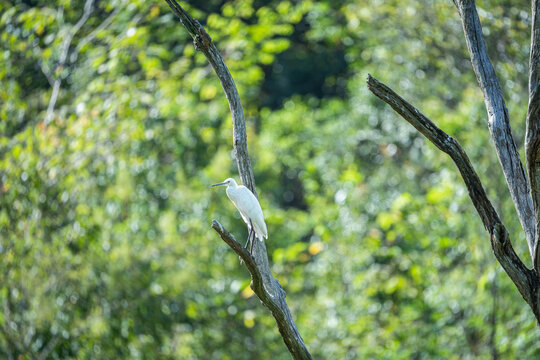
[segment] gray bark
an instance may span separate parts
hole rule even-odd
[[[529,102],[526,123],[526,137],[525,142],[526,158],[526,162],[535,214],[536,234],[536,239],[534,255],[534,268],[538,274],[540,270],[540,248],[538,245],[538,239],[540,239],[540,140],[540,39],[540,20],[539,16],[540,8],[540,2],[536,0],[532,0],[532,18],[531,41],[529,81]]]
[[[295,324],[285,299],[286,295],[278,280],[273,277],[269,265],[266,247],[264,241],[254,241],[253,257],[218,221],[214,220],[212,226],[226,243],[238,254],[245,264],[251,275],[251,287],[260,300],[271,312],[275,319],[282,337],[289,351],[294,359],[312,359]],[[165,0],[193,38],[196,49],[203,52],[214,69],[221,83],[228,101],[233,120],[233,144],[239,173],[243,183],[257,196],[254,178],[247,147],[246,128],[244,114],[239,95],[232,77],[221,56],[208,34],[198,21],[194,19],[174,0]]]
[[[461,18],[465,37],[473,68],[483,95],[488,115],[488,125],[495,147],[509,190],[526,237],[531,257],[534,263],[535,229],[534,212],[532,198],[529,192],[529,184],[514,141],[511,131],[508,112],[503,97],[500,85],[491,62],[488,56],[482,31],[474,0],[454,0]]]

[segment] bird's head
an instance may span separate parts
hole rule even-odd
[[[214,184],[209,187],[226,186],[233,186],[233,187],[237,185],[234,179],[232,178],[227,178],[227,179],[220,183]]]

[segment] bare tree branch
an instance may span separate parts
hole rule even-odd
[[[285,299],[286,295],[278,280],[273,277],[269,265],[266,247],[264,241],[254,241],[253,257],[233,236],[214,219],[212,226],[220,235],[223,240],[239,255],[246,265],[252,277],[251,287],[262,302],[271,312],[275,319],[282,337],[289,351],[295,359],[312,359],[297,329]],[[203,52],[214,69],[221,83],[227,98],[232,116],[233,126],[233,141],[238,169],[243,183],[257,196],[252,168],[248,153],[245,120],[239,95],[232,77],[221,56],[208,34],[198,21],[194,19],[174,0],[165,0],[194,40],[195,48]]]
[[[121,7],[118,7],[113,10],[105,20],[90,33],[79,41],[77,46],[74,52],[75,55],[78,55],[84,46],[94,39],[100,31],[106,29],[113,21],[115,17],[120,11]],[[74,62],[71,59],[70,62]]]
[[[399,114],[436,146],[451,157],[458,169],[467,187],[469,195],[486,229],[490,234],[492,248],[496,257],[516,286],[523,297],[531,307],[536,317],[540,322],[540,314],[536,297],[538,286],[538,281],[535,273],[527,268],[516,254],[511,244],[508,233],[487,196],[479,178],[464,150],[458,142],[439,128],[418,110],[385,85],[368,75],[367,84],[370,91],[388,104]]]
[[[194,45],[196,49],[203,52],[214,69],[226,94],[232,116],[233,126],[233,142],[237,164],[243,184],[247,187],[257,196],[254,178],[247,147],[245,120],[241,101],[233,79],[219,52],[213,43],[209,35],[199,22],[191,17],[175,0],[165,0],[187,30],[194,40]]]
[[[57,68],[61,70],[66,62],[73,37],[77,34],[89,17],[93,10],[93,6],[94,0],[86,0],[85,2],[83,15],[81,17],[73,27],[73,28],[68,31],[60,49],[60,54]],[[45,125],[47,125],[52,121],[54,114],[54,110],[59,94],[62,81],[62,76],[60,73],[52,86],[53,87],[47,110],[44,121]],[[46,75],[46,68],[42,66],[42,70],[50,83],[52,81],[48,78],[53,74]]]
[[[284,341],[294,359],[312,359],[295,325],[285,299],[285,292],[277,279],[262,273],[257,263],[248,250],[243,247],[218,221],[213,220],[212,227],[218,232],[221,237],[240,257],[244,262],[252,277],[251,287],[255,293],[261,300],[264,305],[271,311],[278,325],[279,330]]]
[[[534,263],[535,226],[532,198],[529,192],[529,187],[527,178],[511,133],[508,112],[502,94],[499,82],[487,53],[481,27],[474,0],[454,0],[461,18],[466,41],[472,64],[477,80],[482,91],[488,115],[488,125],[505,178],[513,201],[526,237],[531,257]]]
[[[47,125],[52,121],[54,113],[54,110],[58,97],[62,80],[58,78],[54,81],[52,90],[51,95],[44,120],[45,125]]]
[[[537,273],[540,273],[540,248],[538,245],[540,237],[540,20],[539,16],[540,8],[540,2],[537,0],[532,0],[532,7],[531,49],[530,54],[529,85],[529,101],[526,125],[526,137],[525,142],[526,158],[526,162],[535,214],[536,234],[536,239],[534,255],[534,267]]]

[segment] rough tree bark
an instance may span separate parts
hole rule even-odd
[[[530,183],[535,215],[535,220],[536,230],[535,235],[537,240],[535,244],[534,253],[534,268],[538,274],[540,270],[540,250],[538,244],[538,239],[540,239],[540,217],[539,213],[540,199],[540,109],[540,20],[538,16],[540,11],[540,2],[537,0],[532,0],[532,20],[531,43],[530,59],[529,80],[529,102],[526,123],[526,134],[525,145],[527,169]]]
[[[522,226],[525,233],[532,259],[534,259],[534,239],[535,229],[532,200],[530,195],[528,182],[514,141],[512,137],[508,113],[499,82],[488,56],[474,0],[456,0],[455,2],[460,14],[467,45],[473,68],[483,95],[488,115],[488,124],[498,157]]]
[[[538,242],[540,229],[539,225],[540,184],[540,101],[539,88],[540,77],[538,68],[540,60],[540,27],[538,18],[539,4],[538,0],[532,0],[533,14],[529,85],[529,106],[527,118],[526,141],[526,151],[528,178],[525,173],[511,131],[508,113],[497,76],[488,57],[480,23],[474,0],[454,0],[462,21],[463,29],[474,72],[482,92],[488,115],[488,126],[510,193],[527,240],[529,251],[532,259],[533,269],[528,269],[517,255],[512,247],[507,231],[486,195],[482,185],[465,152],[458,142],[441,130],[415,108],[389,88],[369,75],[367,82],[369,90],[388,104],[399,114],[441,150],[449,155],[455,163],[467,187],[471,199],[486,229],[490,234],[492,248],[497,259],[512,280],[540,323],[540,303],[539,298],[540,278],[539,268],[540,259]]]
[[[285,299],[287,295],[278,280],[273,277],[270,268],[265,243],[261,241],[254,241],[253,257],[218,221],[214,220],[212,226],[225,242],[238,254],[245,264],[251,275],[251,287],[260,300],[271,312],[275,319],[282,337],[289,351],[294,359],[312,359],[295,324]],[[228,101],[233,123],[233,144],[238,170],[243,183],[257,196],[252,168],[248,153],[247,144],[245,119],[239,95],[231,75],[224,61],[209,35],[197,20],[193,19],[175,0],[165,0],[194,40],[194,45],[196,49],[203,52],[214,69],[221,83]]]

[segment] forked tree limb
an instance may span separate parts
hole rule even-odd
[[[243,260],[252,276],[251,288],[260,299],[265,306],[269,309],[276,320],[280,333],[289,351],[294,359],[313,359],[305,346],[302,338],[294,324],[291,313],[285,301],[285,292],[277,280],[273,278],[269,279],[266,274],[262,273],[260,268],[255,260],[247,249],[242,246],[218,221],[213,220],[212,227],[218,232],[221,237],[240,257]]]
[[[508,113],[499,82],[487,53],[485,42],[482,34],[482,30],[474,0],[453,0],[459,12],[462,21],[463,29],[474,72],[483,94],[484,100],[488,115],[488,125],[505,178],[521,224],[525,234],[533,263],[535,258],[534,253],[536,229],[532,198],[529,192],[529,184],[514,141],[512,136]]]
[[[525,300],[531,307],[538,321],[540,321],[540,313],[536,295],[538,287],[538,280],[535,273],[527,268],[519,258],[512,247],[507,231],[487,196],[482,184],[467,155],[457,140],[453,138],[439,128],[430,120],[414,107],[387,86],[368,75],[367,84],[370,91],[389,105],[400,115],[412,125],[438,148],[449,155],[456,165],[467,187],[469,195],[486,229],[490,234],[492,248],[496,257],[506,272],[512,280]]]
[[[240,257],[244,262],[251,275],[252,280],[251,287],[260,300],[271,312],[275,319],[284,342],[294,359],[308,360],[312,358],[304,343],[297,329],[286,301],[286,294],[278,280],[273,277],[269,265],[266,247],[264,241],[254,240],[253,256],[218,222],[214,219],[212,226],[221,237]],[[240,98],[232,77],[223,59],[208,34],[198,21],[194,19],[174,0],[165,0],[193,38],[196,49],[203,52],[214,69],[222,85],[228,101],[233,123],[233,144],[239,173],[243,183],[257,196],[252,168],[248,153],[245,120]]]
[[[540,248],[538,239],[540,239],[540,16],[540,1],[532,0],[532,7],[531,47],[530,54],[529,83],[529,102],[526,123],[526,134],[525,141],[526,163],[535,213],[536,235],[536,239],[534,255],[534,267],[538,274],[540,271]]]

